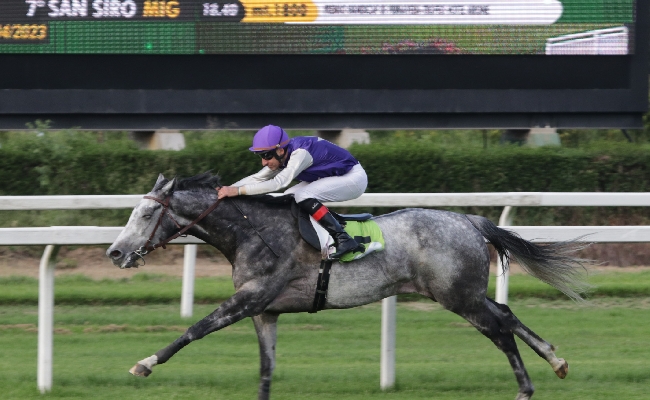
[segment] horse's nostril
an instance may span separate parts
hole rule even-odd
[[[122,256],[122,252],[118,250],[115,250],[111,251],[110,254],[109,254],[111,258],[116,259],[120,258]]]

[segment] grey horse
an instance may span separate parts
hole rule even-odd
[[[486,296],[490,261],[486,239],[494,246],[501,258],[507,261],[510,257],[519,262],[528,273],[557,288],[578,301],[585,288],[582,260],[573,256],[575,241],[544,246],[531,243],[479,216],[427,209],[405,209],[373,218],[384,233],[385,250],[346,264],[333,262],[325,309],[344,309],[371,303],[396,294],[419,293],[464,318],[505,353],[514,372],[519,388],[516,399],[529,399],[535,390],[521,359],[514,337],[516,335],[548,362],[558,377],[563,378],[568,374],[568,363],[554,354],[554,347],[521,323],[506,305],[499,304]],[[252,318],[258,336],[261,361],[261,380],[258,393],[258,399],[268,399],[275,362],[276,326],[279,315],[285,313],[309,312],[312,308],[322,254],[306,243],[299,234],[296,220],[287,204],[276,204],[247,196],[217,200],[218,177],[205,173],[190,178],[169,180],[160,175],[153,189],[134,209],[126,226],[106,253],[115,265],[125,269],[135,266],[146,253],[165,244],[182,231],[200,239],[220,250],[232,265],[235,294],[166,347],[137,363],[129,372],[138,376],[149,376],[154,366],[165,363],[182,348],[194,341],[248,317]]]

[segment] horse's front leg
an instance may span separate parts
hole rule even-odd
[[[260,351],[260,358],[261,362],[260,367],[260,384],[258,394],[258,400],[268,400],[270,397],[270,390],[272,375],[275,365],[275,350],[277,335],[277,324],[278,314],[263,313],[252,318],[254,323],[258,338]]]
[[[152,368],[156,365],[164,363],[184,347],[193,341],[200,339],[213,332],[235,323],[247,317],[250,317],[262,313],[270,301],[268,294],[260,291],[251,291],[243,290],[236,293],[210,314],[192,326],[181,336],[168,346],[160,350],[153,355],[138,362],[129,372],[134,375],[145,377],[152,373]]]

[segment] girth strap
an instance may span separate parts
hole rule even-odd
[[[326,301],[329,282],[330,274],[330,270],[332,263],[331,259],[327,258],[322,260],[321,261],[317,283],[317,286],[313,304],[312,309],[309,313],[315,313],[323,309]]]

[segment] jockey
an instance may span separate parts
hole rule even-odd
[[[329,257],[336,260],[349,251],[358,250],[363,251],[363,245],[358,244],[341,226],[337,220],[322,203],[344,201],[357,198],[363,194],[367,186],[367,174],[360,164],[347,150],[320,138],[307,136],[290,138],[282,128],[272,125],[268,125],[258,131],[253,138],[253,143],[249,150],[261,156],[263,169],[229,186],[220,187],[218,198],[263,194],[277,191],[288,186],[294,179],[300,182],[283,193],[293,195],[298,205],[305,210],[329,232],[335,242],[336,252]]]

